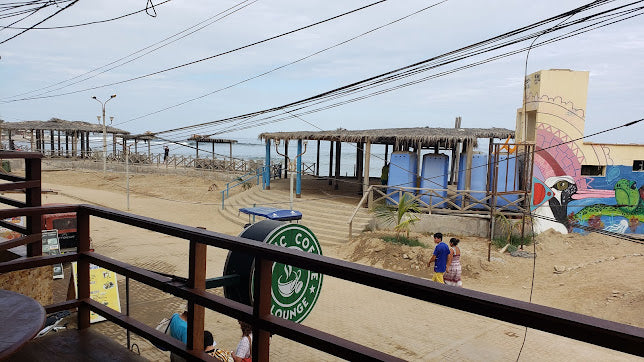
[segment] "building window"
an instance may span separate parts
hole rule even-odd
[[[634,160],[633,163],[633,171],[636,172],[644,172],[644,160]]]
[[[584,176],[605,176],[605,166],[587,165],[582,165],[581,170],[581,175]]]

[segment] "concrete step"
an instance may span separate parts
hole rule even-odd
[[[302,224],[310,228],[323,244],[339,244],[346,243],[348,239],[348,219],[353,214],[355,207],[342,202],[336,201],[331,198],[304,198],[294,200],[294,208],[303,213]],[[218,211],[228,220],[242,226],[248,222],[248,215],[238,215],[239,207],[265,206],[283,208],[289,208],[289,193],[279,190],[263,190],[257,186],[248,190],[235,195],[226,200],[227,208]],[[372,218],[366,209],[359,209],[353,221],[353,231],[360,232],[367,226]],[[328,213],[333,210],[332,222]]]

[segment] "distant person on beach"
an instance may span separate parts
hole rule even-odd
[[[164,163],[167,162],[167,159],[169,155],[169,148],[166,144],[166,146],[164,146],[164,160],[163,158]]]
[[[389,164],[386,161],[385,164],[382,169],[381,174],[381,184],[383,185],[387,185],[388,183]]]
[[[251,357],[252,335],[252,326],[242,321],[238,321],[242,332],[242,337],[238,344],[236,349],[232,356],[235,362],[240,362]]]
[[[457,245],[459,244],[460,240],[455,238],[451,238],[449,242],[450,248],[451,262],[448,262],[444,276],[444,282],[449,285],[462,287],[461,274],[461,270],[460,257],[461,253],[460,249]]]
[[[447,266],[451,261],[451,256],[449,246],[442,241],[443,236],[440,232],[434,234],[434,241],[436,245],[433,254],[428,263],[428,268],[432,262],[435,262],[434,273],[432,277],[432,281],[433,281],[445,284],[443,276],[446,270]]]

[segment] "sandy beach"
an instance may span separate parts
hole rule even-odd
[[[304,324],[410,360],[516,360],[522,342],[525,328],[353,284],[329,277],[324,280],[323,290],[317,305]],[[642,272],[643,258],[641,245],[599,235],[563,235],[548,231],[537,238],[533,302],[644,328],[644,276]],[[135,174],[130,179],[130,211],[137,214],[235,235],[240,234],[241,228],[218,214],[222,182],[213,179],[155,174]],[[187,276],[188,242],[92,217],[91,224],[92,247],[99,253],[140,267],[181,276]],[[533,262],[531,258],[513,257],[493,250],[491,261],[487,262],[487,239],[464,237],[461,241],[464,287],[526,301],[530,298]],[[43,203],[86,203],[126,210],[125,175],[91,171],[43,170]],[[429,235],[418,235],[430,248],[414,248],[384,243],[373,233],[363,233],[343,245],[323,245],[324,255],[425,278],[432,276],[427,266],[433,245]],[[529,329],[520,360],[637,360],[633,356]],[[131,281],[130,306],[132,316],[151,326],[180,309],[184,301]],[[271,342],[271,360],[334,361],[335,357],[294,343],[275,335]],[[212,332],[219,347],[233,350],[241,336],[235,320],[207,310],[205,327]],[[227,251],[209,247],[207,277],[221,276]],[[133,337],[143,356],[151,360],[167,359],[168,353],[160,351],[141,338]],[[125,332],[107,321],[92,326],[124,344]],[[125,285],[122,277],[119,281],[121,304],[125,309]],[[65,281],[60,281],[57,292],[60,296],[66,287]],[[219,289],[211,293],[222,294]]]

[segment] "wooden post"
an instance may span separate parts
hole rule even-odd
[[[61,137],[60,135],[61,131],[59,130],[57,134],[58,148],[58,156],[62,155],[61,154]]]
[[[34,143],[34,130],[31,130],[30,135],[30,143],[31,151],[34,151],[35,150]]]
[[[65,150],[66,152],[65,156],[68,157],[69,157],[69,135],[68,131],[65,131]]]
[[[73,157],[76,157],[77,155],[77,131],[73,131],[72,140],[72,153]]]
[[[421,187],[421,177],[422,169],[421,171],[422,161],[421,157],[422,149],[422,144],[419,140],[416,150],[417,156],[417,161],[416,182],[416,187],[419,188]],[[437,150],[438,146],[437,144],[435,150]]]
[[[473,157],[473,143],[470,139],[468,142],[467,140],[466,155],[466,159],[465,180],[465,189],[470,190],[471,188],[472,161]]]
[[[116,152],[117,154],[116,146],[117,144],[116,135],[117,134],[113,133],[113,157],[116,158]]]
[[[25,158],[25,179],[28,181],[38,181],[38,186],[25,189],[25,200],[27,207],[37,207],[41,206],[41,158]],[[41,216],[26,216],[26,229],[30,235],[40,233],[42,229],[42,225]],[[27,256],[37,256],[42,255],[42,242],[27,244]]]
[[[88,131],[85,136],[86,145],[85,150],[86,148],[87,157],[91,156],[90,155],[90,143],[89,138],[90,132]]]
[[[189,272],[188,287],[200,291],[205,291],[206,262],[207,246],[195,240],[191,240],[189,252]],[[187,343],[187,348],[197,351],[203,351],[204,348],[203,343],[204,323],[205,311],[204,307],[188,300],[188,320]]]
[[[232,165],[233,158],[233,154],[232,147],[233,142],[229,142],[229,157],[231,165]],[[232,168],[231,169],[232,171]]]
[[[212,159],[214,162],[215,158],[215,142],[212,142]]]
[[[80,132],[80,150],[81,148],[80,157],[83,158],[84,158],[86,153],[85,142],[85,132]]]
[[[368,191],[370,184],[370,160],[371,146],[371,142],[367,141],[365,146],[364,171],[363,186],[363,190],[362,194],[364,195]],[[369,206],[369,204],[366,205]]]
[[[147,141],[148,161],[151,165],[152,162],[151,155],[150,143],[152,143],[149,141],[152,141],[148,139]]]
[[[255,258],[254,281],[254,294],[253,316],[257,319],[262,319],[270,316],[270,310],[272,298],[271,296],[272,274],[272,262],[268,260],[263,259],[258,256]],[[253,328],[252,352],[252,360],[261,362],[269,360],[269,353],[270,333],[254,325]]]
[[[363,168],[362,170],[363,156],[364,152],[363,147],[364,147],[362,142],[357,142],[356,145],[356,175],[357,181],[360,185],[361,184],[363,180],[362,175],[363,177]]]
[[[54,155],[55,145],[54,131],[52,130],[50,130],[50,145],[51,153],[52,157]]]
[[[287,179],[289,178],[289,162],[288,153],[289,145],[289,141],[287,138],[284,142],[284,159],[285,167],[284,174],[284,178]]]
[[[339,189],[338,179],[340,175],[341,170],[340,172],[341,150],[341,143],[340,141],[336,141],[336,148],[335,153],[336,151],[335,158],[335,176],[334,189]]]
[[[196,145],[196,159],[200,158],[199,157],[199,143],[196,139],[195,141]]]
[[[77,263],[77,280],[78,300],[90,299],[90,283],[89,262],[88,258],[81,254]],[[83,209],[76,212],[77,216],[78,248],[78,253],[89,252],[90,246],[90,228],[89,213]],[[88,305],[84,303],[81,303],[78,309],[78,329],[86,329],[90,327],[90,310]]]
[[[329,177],[328,181],[328,185],[332,185],[333,181],[332,179],[333,175],[333,167],[334,145],[334,141],[330,141],[330,149],[329,168],[328,177]]]
[[[317,148],[316,167],[315,174],[318,178],[319,177],[320,161],[320,146],[321,142],[319,139],[317,142]]]

